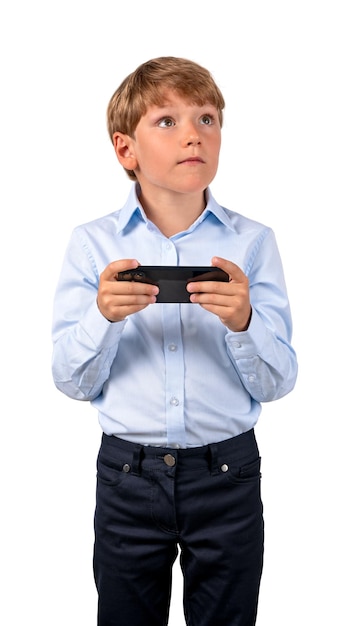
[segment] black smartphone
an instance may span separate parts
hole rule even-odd
[[[221,281],[228,282],[229,278],[228,274],[219,268],[211,266],[138,266],[137,268],[123,271],[118,273],[118,280],[134,281],[143,282],[159,286],[159,292],[157,299],[157,303],[186,303],[190,302],[190,295],[185,286],[190,282],[199,281]]]

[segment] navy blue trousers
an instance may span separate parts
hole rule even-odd
[[[183,603],[186,622],[189,626],[255,626],[260,582],[262,572],[264,531],[262,502],[260,492],[260,457],[253,430],[226,441],[198,448],[179,450],[136,445],[104,434],[97,462],[97,483],[95,523],[94,572],[98,596],[98,626],[165,626],[168,622],[173,564],[180,548],[180,562],[183,575]]]

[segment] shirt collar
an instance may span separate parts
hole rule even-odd
[[[121,232],[130,223],[132,219],[136,219],[137,217],[145,222],[148,221],[145,213],[139,201],[137,193],[138,183],[134,182],[131,187],[127,200],[125,204],[122,208],[119,214],[118,226],[117,227],[117,232]]]
[[[210,188],[207,188],[205,194],[206,192],[206,197],[207,203],[206,207],[202,214],[202,218],[209,213],[215,216],[217,219],[219,221],[227,227],[232,230],[234,230],[233,223],[231,219],[231,212],[226,210],[227,209],[218,204],[212,194]]]
[[[148,223],[148,219],[140,202],[138,196],[138,183],[134,182],[131,187],[131,189],[126,202],[120,212],[117,230],[119,233],[124,229],[134,220],[141,220],[145,223]],[[210,213],[219,221],[233,231],[233,226],[229,213],[221,206],[217,203],[212,194],[210,188],[206,188],[206,194],[207,204],[204,210],[195,223],[195,226],[202,222]]]

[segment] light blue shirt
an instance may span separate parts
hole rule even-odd
[[[53,320],[53,377],[57,388],[73,399],[90,401],[97,410],[103,432],[138,443],[168,447],[193,447],[224,440],[251,429],[258,420],[262,404],[282,397],[293,389],[297,374],[296,355],[291,345],[292,322],[281,261],[273,231],[268,227],[220,206],[207,189],[205,210],[189,229],[167,238],[147,218],[138,200],[135,182],[126,203],[120,210],[75,228],[67,248],[55,297]],[[100,314],[96,301],[100,274],[111,261],[134,257],[143,265],[210,265],[214,255],[231,260],[243,270],[249,280],[252,315],[248,331],[236,333],[228,330],[215,315],[204,310],[197,304],[154,304],[118,323],[111,323]]]

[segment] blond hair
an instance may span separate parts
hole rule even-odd
[[[110,138],[113,143],[113,134],[118,131],[133,138],[135,130],[140,119],[146,112],[149,106],[156,105],[163,105],[164,90],[169,89],[174,91],[189,102],[201,106],[208,103],[216,107],[221,127],[223,122],[223,111],[225,104],[223,96],[209,71],[195,62],[182,58],[168,56],[152,59],[142,64],[132,73],[124,79],[111,98],[107,110],[107,125]],[[137,180],[134,171],[125,169],[126,173],[133,180]]]

